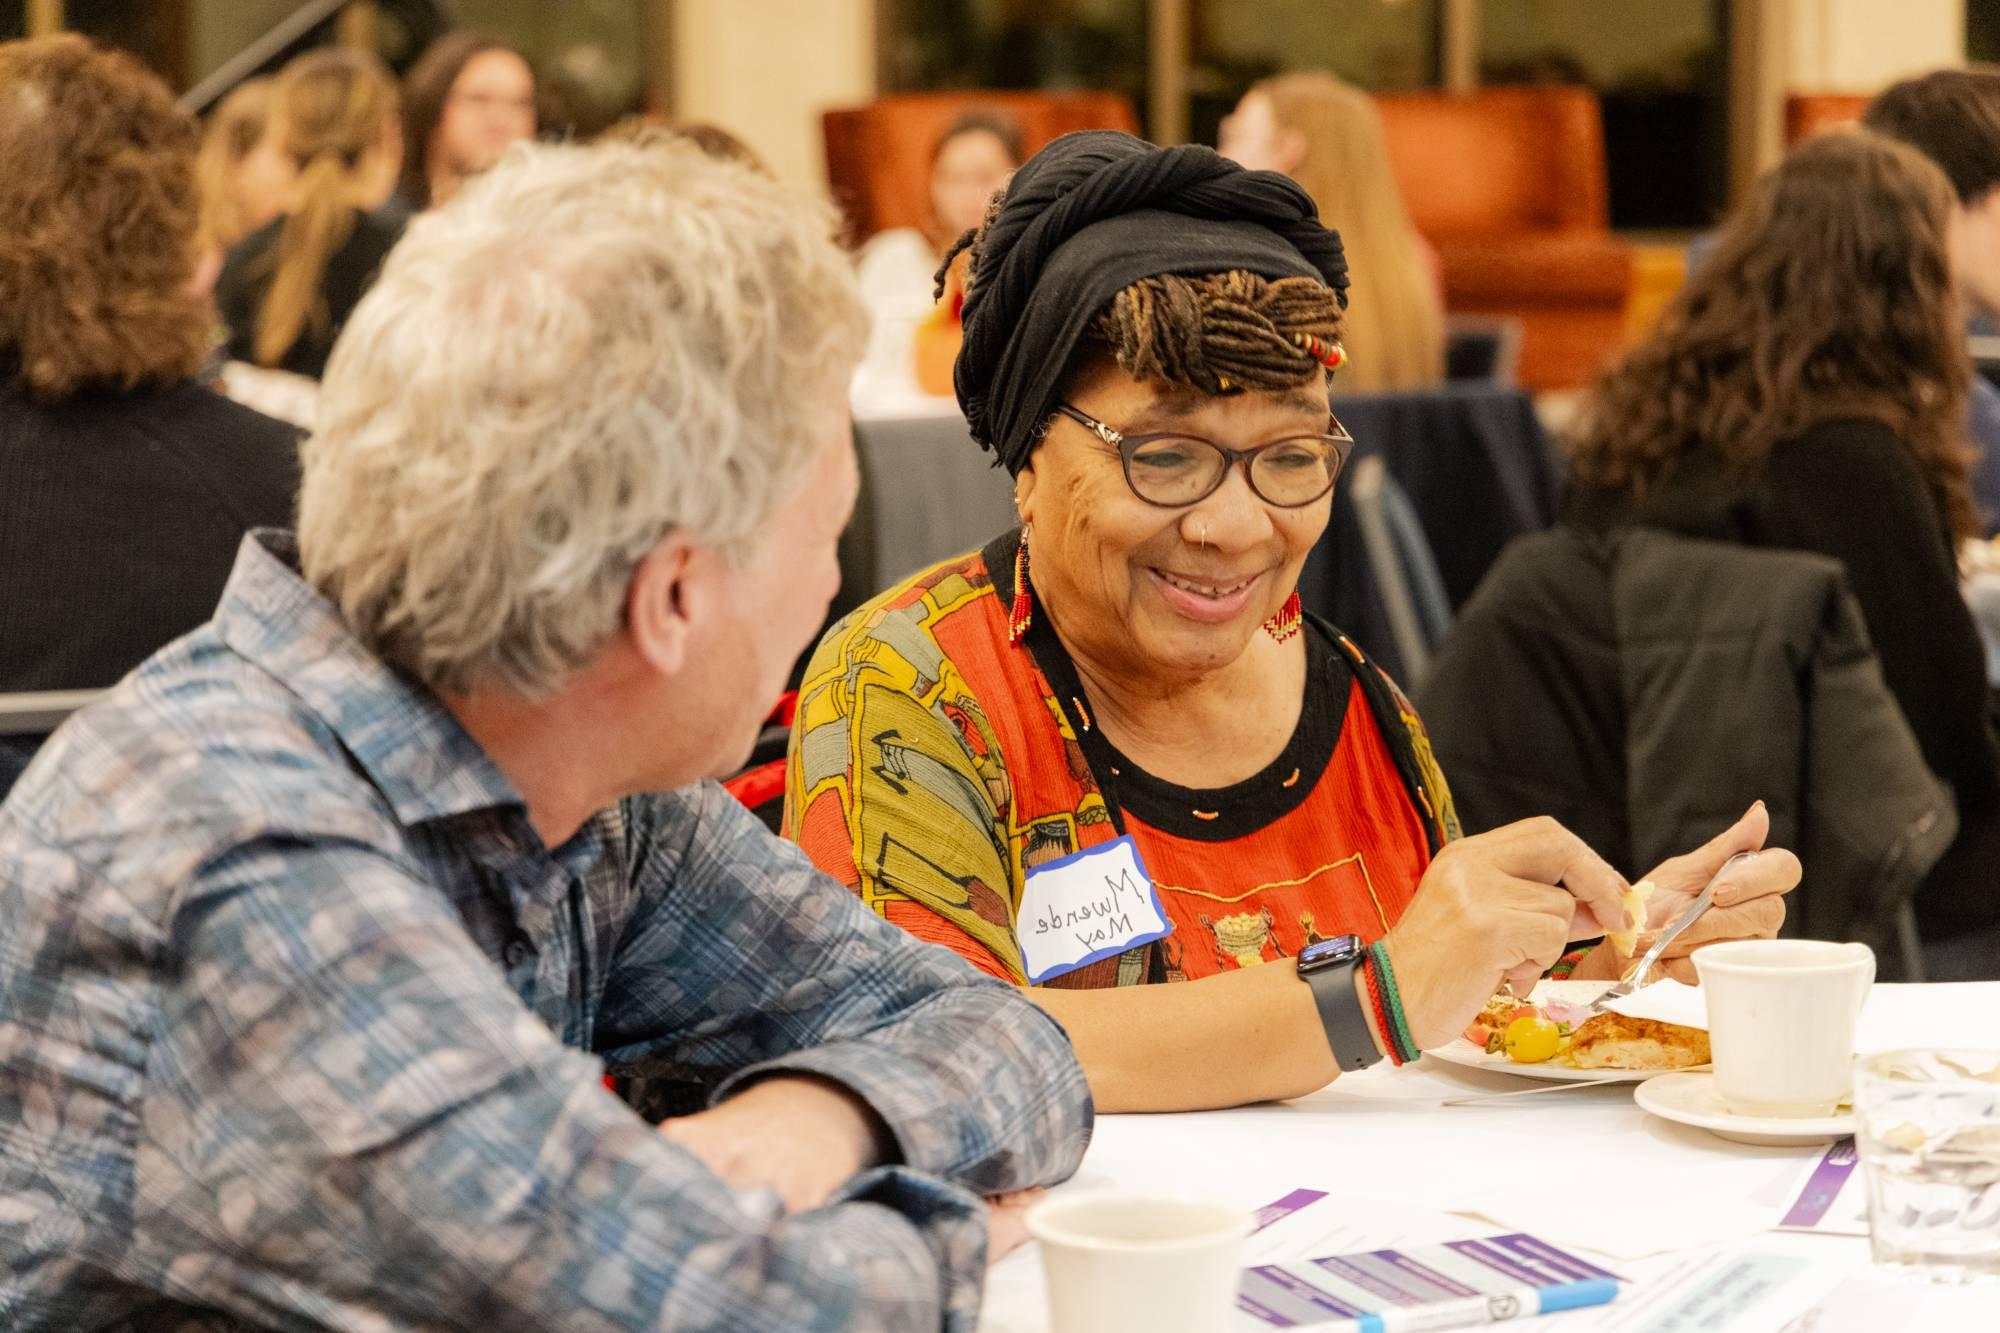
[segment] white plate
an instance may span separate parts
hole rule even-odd
[[[1712,1073],[1676,1072],[1648,1082],[1635,1090],[1635,1100],[1642,1109],[1661,1118],[1707,1130],[1729,1140],[1760,1146],[1794,1146],[1825,1143],[1854,1133],[1853,1113],[1806,1119],[1744,1116],[1732,1113],[1715,1090]]]
[[[1461,1036],[1444,1046],[1426,1051],[1425,1058],[1544,1082],[1639,1083],[1673,1071],[1651,1071],[1577,1068],[1553,1063],[1529,1064],[1515,1062],[1502,1053],[1488,1053]],[[1544,980],[1537,985],[1530,998],[1530,1004],[1553,999],[1573,1004],[1589,1004],[1610,987],[1610,982],[1602,980]]]

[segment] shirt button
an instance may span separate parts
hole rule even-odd
[[[528,962],[533,955],[534,951],[530,943],[523,937],[518,936],[508,942],[503,952],[504,962],[509,969],[519,968]]]

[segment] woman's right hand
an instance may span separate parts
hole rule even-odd
[[[1428,1049],[1456,1037],[1504,981],[1524,995],[1576,938],[1588,938],[1629,925],[1620,900],[1628,885],[1625,879],[1557,821],[1543,816],[1458,840],[1442,849],[1422,879],[1409,907],[1385,939],[1406,1019],[1418,1047]]]

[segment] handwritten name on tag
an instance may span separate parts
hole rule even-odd
[[[1028,982],[1036,984],[1168,935],[1172,930],[1132,837],[1125,836],[1028,870],[1015,924]]]

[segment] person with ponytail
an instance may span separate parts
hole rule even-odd
[[[293,183],[292,165],[276,149],[268,130],[275,81],[260,77],[240,85],[219,104],[206,123],[196,168],[201,195],[201,217],[198,245],[202,252],[220,255],[247,234],[281,214]]]
[[[270,132],[296,173],[285,213],[231,247],[217,286],[217,306],[227,327],[231,359],[319,379],[341,326],[370,284],[400,232],[399,222],[378,212],[395,186],[402,150],[396,86],[386,67],[372,55],[347,49],[313,51],[293,61],[278,77]]]
[[[1400,1062],[1457,1035],[1504,981],[1528,984],[1580,940],[1627,929],[1626,879],[1551,819],[1464,838],[1415,709],[1350,639],[1301,611],[1296,580],[1324,530],[1350,441],[1329,408],[1328,385],[1344,362],[1349,272],[1341,240],[1300,185],[1277,172],[1246,170],[1203,146],[1161,148],[1114,131],[1060,137],[1021,167],[971,239],[955,387],[973,436],[1011,473],[1022,525],[867,602],[824,637],[802,682],[787,776],[786,831],[876,913],[1030,993],[1072,1036],[1100,1111],[1188,1110],[1299,1096],[1384,1058]],[[1683,940],[1774,934],[1800,865],[1776,849],[1731,868],[1728,893]],[[1769,824],[1759,806],[1702,848],[1655,868],[1651,921],[1671,920],[1735,853],[1761,849]],[[1650,938],[1623,936],[1576,961],[1576,975],[1613,977]],[[1691,979],[1683,944],[1670,955],[1669,972]]]

